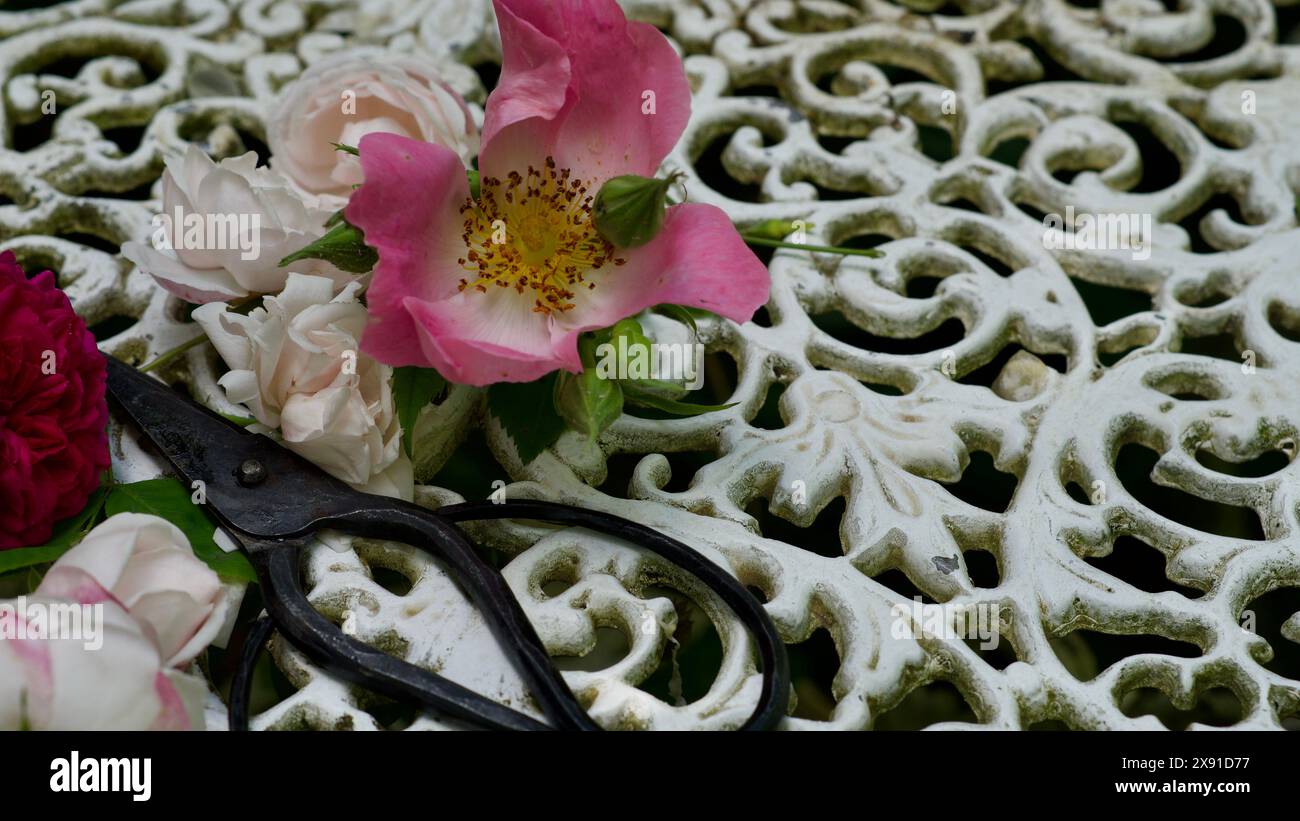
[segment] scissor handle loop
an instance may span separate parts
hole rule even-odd
[[[527,683],[544,714],[558,729],[600,729],[573,696],[500,572],[485,562],[454,522],[509,518],[528,519],[582,527],[623,539],[666,559],[696,577],[722,599],[743,622],[757,643],[764,681],[756,708],[740,730],[771,730],[785,714],[790,692],[789,666],[783,642],[763,607],[736,579],[690,547],[648,527],[614,515],[551,502],[527,500],[502,503],[463,503],[431,511],[409,503],[395,502],[328,518],[317,525],[354,535],[406,543],[430,553],[450,567]],[[251,552],[272,620],[291,642],[339,676],[391,697],[408,699],[476,724],[496,729],[548,729],[546,725],[446,679],[377,650],[347,635],[313,608],[302,591],[298,569],[299,545],[273,544]],[[253,634],[259,645],[245,650],[231,694],[230,729],[248,728],[247,695],[253,662],[270,629],[263,628]]]

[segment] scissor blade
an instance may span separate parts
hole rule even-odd
[[[182,480],[196,491],[201,489],[208,508],[226,525],[258,538],[277,539],[304,531],[317,519],[354,507],[362,495],[266,437],[248,431],[175,392],[161,382],[108,355],[108,389],[114,399],[170,463]]]

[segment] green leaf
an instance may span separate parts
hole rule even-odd
[[[660,304],[653,309],[657,312],[661,313],[685,325],[691,330],[693,341],[698,341],[698,329],[695,317],[690,310],[680,305],[668,304]]]
[[[616,351],[626,351],[629,357],[635,357],[637,351],[643,352],[645,362],[649,365],[653,342],[644,332],[642,327],[635,318],[628,318],[620,321],[606,331],[608,344]],[[679,399],[688,393],[684,380],[677,381],[645,377],[638,379],[623,378],[619,383],[624,386],[634,386],[642,392],[652,393],[671,399]],[[595,351],[599,346],[594,344],[590,350]],[[608,368],[597,368],[598,373]]]
[[[474,169],[467,169],[467,178],[471,197],[475,200],[479,199],[481,184],[480,172]]]
[[[190,492],[177,480],[170,478],[159,478],[128,484],[114,486],[104,505],[109,516],[124,512],[151,514],[165,519],[181,530],[189,540],[195,556],[204,562],[226,581],[247,582],[256,581],[256,574],[246,557],[240,552],[225,553],[216,543],[213,536],[215,524],[192,500]]]
[[[371,272],[378,260],[378,256],[375,250],[364,244],[364,232],[345,221],[341,221],[328,231],[324,236],[296,252],[285,257],[278,263],[281,268],[302,259],[320,259],[330,263],[344,271],[358,274]]]
[[[594,366],[588,365],[580,375],[562,371],[558,377],[555,390],[555,408],[572,429],[584,434],[592,441],[621,415],[623,406],[623,395],[618,380],[601,378]]]
[[[246,427],[254,424],[258,421],[256,418],[224,413],[219,413],[223,418],[238,425]]]
[[[403,434],[403,445],[408,457],[413,456],[413,431],[420,412],[441,393],[448,383],[436,370],[426,368],[410,367],[399,367],[394,369],[393,382],[393,396]]]
[[[107,488],[102,488],[92,494],[87,504],[79,513],[56,524],[49,540],[44,545],[0,551],[0,574],[20,569],[53,562],[78,543],[93,526],[108,494]]]
[[[723,410],[733,407],[739,403],[731,403],[719,405],[703,405],[688,403],[662,397],[644,390],[634,382],[623,382],[625,399],[632,404],[656,409],[679,416],[695,416],[705,413]]]
[[[553,372],[531,383],[496,383],[488,389],[488,410],[514,442],[522,463],[527,464],[556,441],[566,428],[566,423],[554,407],[554,390],[558,375]]]
[[[336,150],[348,153],[355,156],[359,156],[359,151],[356,147],[336,142],[335,143],[331,143]]]
[[[344,213],[345,209],[339,209],[333,213],[323,226],[327,229],[330,229],[343,222],[345,218]]]

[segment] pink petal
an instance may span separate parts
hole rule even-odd
[[[548,315],[533,312],[534,296],[530,291],[522,295],[508,289],[494,289],[486,293],[468,291],[439,303],[425,303],[412,299],[406,303],[419,331],[420,345],[430,364],[449,380],[461,384],[481,386],[499,382],[528,382],[560,368],[579,371],[582,365],[577,353],[575,330],[559,329]]]
[[[203,269],[192,268],[177,257],[174,252],[164,253],[143,242],[129,241],[121,245],[121,254],[137,266],[142,272],[151,275],[166,290],[191,304],[202,304],[240,298],[248,295],[248,291],[238,284],[230,273],[221,268]]]
[[[515,9],[516,3],[496,0],[495,7],[502,43],[502,70],[486,108],[482,133],[480,167],[488,170],[489,143],[502,129],[523,121],[536,118],[543,128],[558,115],[566,100],[571,75],[569,57],[563,46],[552,37],[541,32]]]
[[[767,269],[740,237],[727,215],[715,206],[700,204],[681,204],[668,209],[661,232],[651,242],[639,248],[620,252],[627,260],[627,264],[587,277],[598,284],[594,289],[577,295],[578,308],[560,315],[557,322],[572,330],[587,330],[609,326],[648,307],[666,303],[706,309],[738,322],[746,322],[769,299],[770,277]]]
[[[164,672],[159,671],[154,678],[154,688],[161,705],[160,711],[149,729],[157,731],[176,730],[187,730],[191,729],[190,719],[184,702],[177,690]]]
[[[70,601],[85,605],[108,602],[123,606],[120,601],[93,576],[84,569],[73,565],[61,565],[56,563],[47,573],[36,591],[38,595]]]
[[[547,154],[593,187],[620,174],[652,175],[684,130],[690,111],[690,89],[681,61],[664,36],[650,24],[628,22],[615,0],[562,0],[545,4],[520,0],[495,0],[505,57],[499,88],[488,98],[480,166],[488,174],[499,177],[532,164],[539,167]],[[555,108],[562,74],[556,46],[567,52],[569,70],[563,108]],[[647,92],[653,92],[653,113],[644,113]],[[535,87],[544,81],[555,86],[542,92]]]
[[[409,300],[434,303],[457,293],[459,280],[466,274],[456,261],[465,254],[459,209],[469,196],[465,169],[459,157],[448,148],[391,134],[367,134],[359,147],[366,182],[353,194],[346,209],[347,220],[364,231],[366,243],[378,251],[379,259],[366,295],[371,320],[362,339],[362,350],[384,364],[428,366],[428,360],[414,341],[418,338],[416,325],[405,303]]]

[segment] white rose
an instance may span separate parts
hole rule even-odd
[[[364,178],[358,157],[335,148],[335,143],[356,147],[364,135],[374,132],[393,133],[441,145],[457,153],[467,166],[479,150],[479,134],[466,102],[444,81],[430,61],[381,51],[359,52],[353,51],[330,56],[313,65],[283,89],[268,116],[268,138],[273,168],[286,176],[307,193],[328,198],[327,202],[337,207]]]
[[[280,430],[285,445],[339,479],[368,492],[410,499],[413,493],[413,468],[402,450],[400,429],[389,382],[393,370],[360,352],[359,340],[367,320],[366,308],[356,299],[360,284],[352,283],[335,297],[330,279],[291,273],[282,294],[265,297],[263,305],[245,316],[228,312],[226,305],[207,304],[194,311],[194,319],[201,325],[230,369],[219,381],[230,401],[246,405],[261,424]]]
[[[168,157],[162,183],[162,213],[155,217],[150,242],[124,242],[121,253],[169,291],[191,303],[231,300],[253,293],[274,293],[283,288],[288,272],[278,261],[323,236],[331,212],[306,201],[284,178],[267,168],[258,168],[256,154],[251,152],[215,163],[193,144],[182,157]],[[342,286],[351,276],[320,260],[302,260],[293,270],[327,276]]]
[[[86,575],[108,592],[138,621],[152,630],[167,666],[179,667],[189,662],[223,633],[232,602],[216,573],[195,556],[185,534],[166,520],[152,515],[121,513],[105,520],[55,562],[35,592],[39,595],[81,600],[78,592]]]
[[[199,677],[170,668],[147,628],[109,597],[84,604],[100,615],[95,619],[98,647],[76,637],[10,638],[0,641],[0,730],[143,730],[202,728],[206,686]],[[36,609],[68,608],[73,602],[38,595],[0,603],[12,614],[17,613],[32,626],[36,619],[26,617]]]

